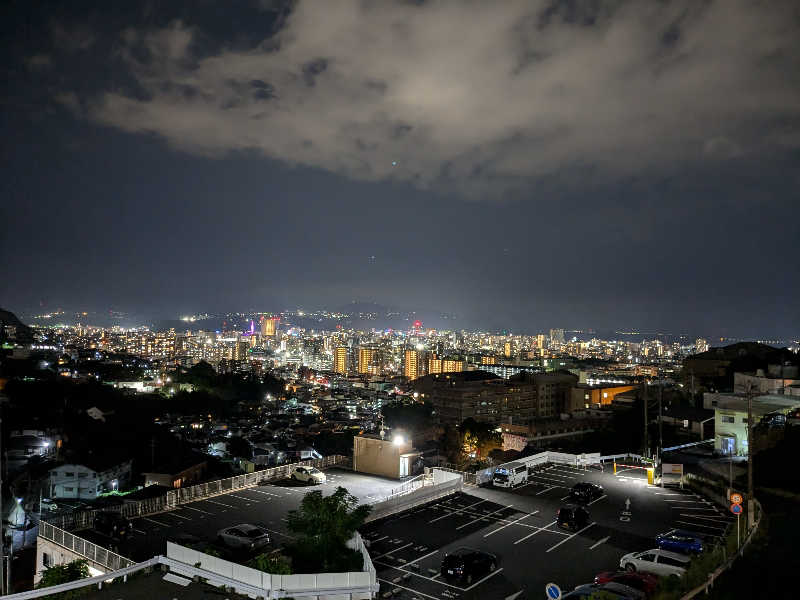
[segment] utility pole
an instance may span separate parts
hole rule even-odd
[[[660,381],[659,385],[658,404],[659,444],[659,453],[658,451],[659,462],[661,458],[661,454],[663,446],[663,434],[662,411],[662,396],[663,386]]]
[[[647,456],[649,447],[648,438],[648,404],[647,383],[646,374],[643,380],[643,396],[644,418],[644,444],[643,455]]]
[[[753,472],[753,455],[752,422],[753,418],[752,411],[752,403],[753,399],[752,384],[748,384],[747,391],[748,410],[747,433],[747,437],[748,443],[747,447],[748,469],[748,495],[747,499],[748,521],[748,530],[752,528],[754,524],[754,505]]]
[[[4,547],[5,539],[4,522],[2,506],[2,488],[3,484],[2,477],[2,417],[0,417],[0,595],[4,595],[4,575],[3,571],[4,565]]]

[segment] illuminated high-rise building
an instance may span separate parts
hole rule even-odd
[[[702,353],[708,351],[709,347],[709,344],[707,340],[702,338],[698,338],[695,343],[696,347],[696,353]]]
[[[334,371],[341,374],[347,374],[348,370],[348,348],[344,346],[337,346],[334,351]]]
[[[453,373],[460,372],[464,371],[465,367],[465,362],[461,360],[453,359],[443,359],[442,362],[442,373]]]
[[[496,364],[496,357],[494,356],[487,356],[485,355],[481,357],[481,364],[486,365],[492,365]]]
[[[551,342],[555,345],[563,345],[565,341],[565,334],[564,329],[550,329],[550,338]]]
[[[538,334],[537,337],[537,347],[541,349],[545,348],[546,338],[545,334]]]
[[[410,380],[417,379],[420,375],[420,354],[417,350],[411,349],[407,349],[405,352],[404,367],[404,375]]]
[[[505,342],[504,347],[504,355],[506,358],[510,358],[512,354],[512,347],[511,342]]]
[[[262,336],[269,337],[274,337],[276,334],[279,318],[275,317],[268,318],[263,318],[261,324],[261,330]]]
[[[371,348],[359,348],[357,370],[358,374],[370,374],[371,372],[370,367],[372,363],[374,355],[374,350]]]

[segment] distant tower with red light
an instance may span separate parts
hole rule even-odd
[[[414,333],[418,333],[422,328],[422,322],[419,320],[415,320],[413,324],[413,329]]]

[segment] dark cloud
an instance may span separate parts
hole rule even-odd
[[[784,125],[800,118],[800,36],[794,3],[712,2],[505,2],[501,8],[492,3],[397,3],[378,6],[353,0],[321,12],[313,3],[299,2],[278,32],[247,49],[232,50],[220,45],[218,52],[198,56],[192,48],[201,31],[177,21],[163,28],[127,32],[122,51],[138,84],[149,92],[145,100],[110,90],[93,100],[88,117],[129,132],[154,132],[184,151],[210,155],[250,148],[289,163],[318,167],[359,179],[401,180],[486,195],[519,183],[519,178],[539,179],[569,167],[593,166],[599,176],[617,178],[646,171],[667,172],[678,163],[693,163],[774,152],[780,144],[796,147],[797,128]],[[231,82],[248,82],[269,81],[269,91],[231,97]],[[137,58],[137,43],[145,46],[148,59]],[[185,85],[203,93],[187,95]]]

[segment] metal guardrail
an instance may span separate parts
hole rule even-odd
[[[662,449],[662,453],[675,450],[696,446],[704,444],[714,443],[716,439],[712,438],[711,439],[698,441],[675,446]]]
[[[334,466],[346,466],[350,459],[342,455],[334,455],[319,459],[309,460],[271,468],[173,490],[159,497],[124,503],[120,505],[90,510],[79,511],[47,518],[46,522],[65,530],[78,530],[90,528],[94,525],[94,518],[97,512],[118,512],[125,517],[134,518],[160,513],[173,509],[180,505],[250,487],[260,485],[265,482],[288,477],[295,466],[311,466],[319,468]]]
[[[46,540],[51,541],[88,560],[112,571],[120,570],[135,564],[133,560],[129,559],[73,534],[45,522],[41,522],[38,535]]]
[[[453,473],[449,470],[434,468],[434,483],[418,489],[413,493],[398,496],[381,501],[372,505],[372,511],[365,521],[369,522],[392,515],[457,492],[463,488],[463,480],[460,474]],[[436,482],[437,476],[435,471],[441,471],[444,481]]]

